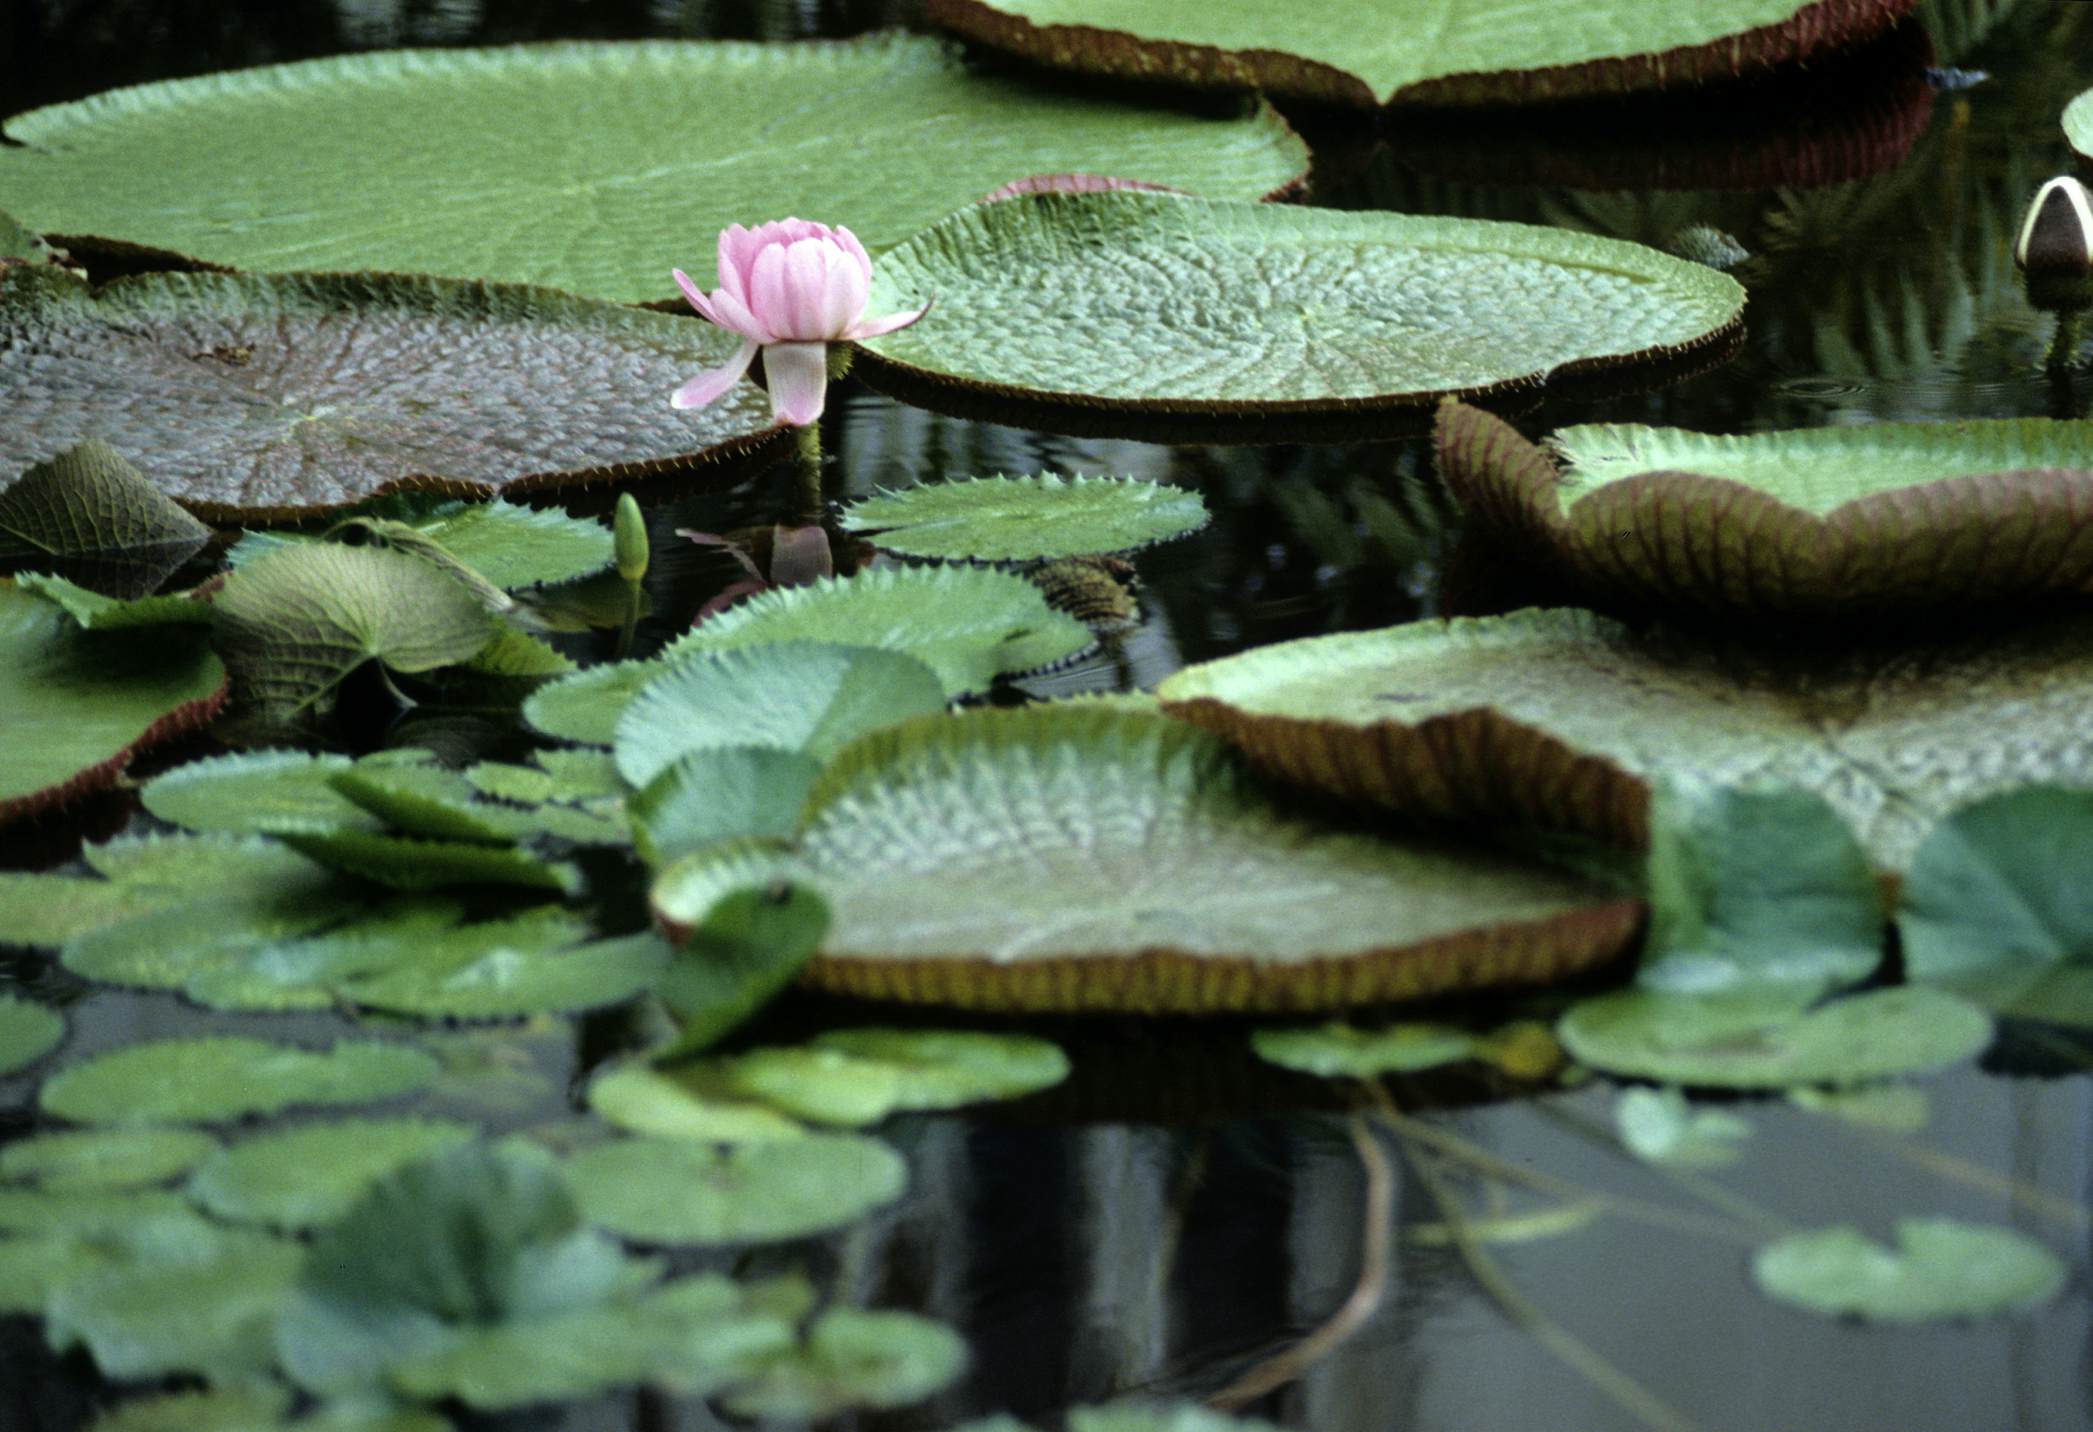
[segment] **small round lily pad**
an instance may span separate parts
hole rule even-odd
[[[330,1222],[348,1211],[369,1186],[404,1165],[471,1140],[474,1127],[454,1120],[404,1119],[353,1119],[304,1125],[256,1136],[217,1150],[197,1168],[188,1183],[188,1194],[207,1212],[226,1221],[266,1224],[282,1228],[307,1228]]]
[[[31,1181],[46,1190],[127,1189],[162,1183],[187,1171],[218,1146],[208,1134],[186,1129],[92,1129],[44,1133],[0,1147],[0,1179]]]
[[[2078,540],[2080,516],[2093,504],[2093,422],[2028,419],[1862,425],[1724,436],[1633,425],[1578,426],[1557,431],[1543,449],[1479,408],[1450,403],[1439,412],[1436,440],[1441,474],[1484,532],[1550,559],[1564,577],[1608,603],[1635,609],[1830,619],[2022,599],[2041,592],[2074,592],[2093,582],[2093,545]]]
[[[567,1179],[588,1221],[624,1237],[646,1243],[741,1243],[790,1239],[842,1226],[898,1196],[906,1184],[906,1165],[886,1144],[856,1135],[813,1135],[716,1147],[679,1139],[623,1138],[582,1151],[568,1162]]]
[[[918,292],[938,295],[934,311],[914,327],[859,344],[865,380],[919,406],[1075,431],[1267,441],[1409,430],[1442,396],[1505,392],[1639,362],[1676,362],[1721,351],[1737,339],[1745,291],[1725,274],[1641,246],[1561,229],[1469,219],[1267,206],[1136,191],[1022,196],[957,212],[884,257],[874,277],[875,306]]]
[[[408,1045],[348,1040],[321,1051],[241,1037],[212,1037],[139,1043],[62,1069],[44,1084],[40,1100],[45,1111],[58,1117],[91,1124],[218,1122],[303,1104],[343,1104],[375,1102],[410,1092],[430,1083],[440,1071],[436,1059]]]
[[[725,1079],[731,1087],[802,1117],[833,1125],[871,1125],[898,1111],[947,1109],[1030,1094],[1057,1084],[1068,1076],[1069,1062],[1058,1046],[1036,1037],[985,1032],[868,1028],[828,1031],[804,1046],[754,1049],[726,1062]]]
[[[55,1010],[37,1002],[21,1000],[11,995],[0,995],[0,1077],[25,1068],[41,1059],[63,1041],[67,1027],[64,1017]]]
[[[1888,1247],[1847,1225],[1791,1234],[1759,1248],[1752,1261],[1753,1278],[1770,1298],[1829,1317],[1856,1317],[1873,1322],[1912,1324],[1990,1317],[2039,1306],[2053,1298],[2066,1279],[2066,1267],[2051,1250],[2013,1229],[1944,1218],[1902,1218],[1895,1224],[1896,1245]]]

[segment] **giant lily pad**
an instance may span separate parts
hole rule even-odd
[[[1158,688],[1166,711],[1228,734],[1262,767],[1294,781],[1412,813],[1529,822],[1639,844],[1646,840],[1649,782],[1681,774],[1728,786],[1761,782],[1816,791],[1849,822],[1878,869],[1899,869],[1939,814],[1986,794],[2039,780],[2093,786],[2093,625],[2070,620],[2011,636],[1790,661],[1628,629],[1583,611],[1530,609],[1501,618],[1428,623],[1279,644],[1181,671]]]
[[[375,269],[545,284],[621,303],[673,297],[670,264],[709,276],[711,235],[728,224],[794,213],[847,224],[878,249],[1009,180],[1041,172],[1109,172],[1247,200],[1287,188],[1305,176],[1305,147],[1268,108],[1237,118],[1212,118],[1034,90],[972,74],[940,43],[892,34],[841,44],[570,44],[365,54],[142,86],[17,116],[7,123],[0,186],[23,223],[48,232],[107,236],[252,270]],[[574,400],[590,405],[601,395],[577,383]],[[531,416],[501,404],[507,420]]]
[[[0,732],[0,824],[110,785],[135,753],[202,727],[215,714],[226,698],[227,673],[198,630],[161,628],[139,633],[87,633],[62,609],[7,582],[0,582]]]
[[[877,547],[908,557],[986,562],[1029,561],[1132,551],[1185,535],[1205,525],[1209,516],[1201,496],[1190,490],[1144,480],[1042,474],[1014,477],[1000,475],[923,485],[894,492],[881,491],[848,507],[841,516],[844,530],[872,534]]]
[[[867,381],[923,406],[1023,416],[1071,430],[1122,428],[1136,435],[1285,437],[1394,428],[1445,395],[1499,392],[1639,360],[1680,360],[1736,339],[1745,292],[1724,274],[1636,245],[1566,230],[1474,220],[1267,206],[1123,191],[1025,196],[959,211],[885,257],[875,275],[875,307],[913,293],[936,294],[934,313],[912,328],[861,344]]]
[[[1458,105],[1535,102],[1690,85],[1730,78],[1813,57],[1881,32],[1911,7],[1908,0],[1717,0],[1684,7],[1639,0],[1495,0],[1449,7],[1426,0],[1371,0],[1343,7],[1279,6],[1244,0],[932,0],[933,16],[966,36],[1059,68],[1144,80],[1267,91],[1358,106],[1388,103]]]
[[[2074,149],[2089,162],[2093,162],[2093,90],[2088,90],[2074,98],[2064,111],[2063,124],[2066,137]]]
[[[601,477],[680,469],[748,443],[771,427],[767,400],[750,385],[701,410],[673,411],[665,397],[691,374],[724,358],[732,340],[712,326],[536,289],[392,276],[142,275],[95,290],[59,271],[13,267],[0,274],[0,396],[12,417],[0,435],[0,471],[22,469],[94,435],[137,466],[157,487],[208,518],[279,519],[342,507],[394,485],[527,489]]]
[[[1562,976],[1617,954],[1635,933],[1641,907],[1544,868],[1466,850],[1327,833],[1277,810],[1217,740],[1152,716],[1079,706],[926,718],[874,733],[839,754],[809,797],[795,854],[743,847],[700,853],[666,870],[654,887],[656,913],[672,926],[693,926],[726,894],[783,874],[807,882],[831,904],[833,923],[806,980],[840,992],[968,1007],[1169,1011],[1313,1009]]]
[[[2093,421],[1997,420],[1948,423],[1884,423],[1728,436],[1629,425],[1577,426],[1555,432],[1547,453],[1501,420],[1470,406],[1450,405],[1440,413],[1437,441],[1441,473],[1477,521],[1547,555],[1569,578],[1627,606],[1821,617],[2016,598],[2040,591],[2079,591],[2093,580],[2093,544],[2079,539],[2081,515],[2093,501]]]

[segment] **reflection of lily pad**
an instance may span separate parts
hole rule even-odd
[[[1528,103],[1709,83],[1811,58],[1885,30],[1908,5],[1847,0],[1707,0],[1686,7],[1621,0],[1469,0],[1453,9],[1424,0],[1366,0],[1341,7],[1278,6],[1247,0],[933,0],[932,15],[963,35],[1059,68],[1140,80],[1267,91],[1356,106]]]
[[[188,1170],[218,1145],[209,1135],[191,1129],[98,1129],[52,1132],[13,1142],[0,1149],[0,1178],[33,1181],[48,1190],[117,1189],[141,1187],[164,1182]]]
[[[397,1119],[353,1119],[303,1125],[256,1136],[218,1150],[197,1169],[187,1185],[191,1198],[212,1215],[231,1222],[263,1223],[283,1228],[303,1228],[330,1222],[344,1214],[371,1184],[407,1164],[470,1139],[472,1126],[449,1120]]]
[[[796,857],[740,849],[702,853],[664,871],[654,890],[656,912],[674,928],[701,920],[720,896],[782,874],[806,881],[830,903],[833,923],[807,980],[840,992],[978,1008],[1180,1010],[1328,1008],[1476,985],[1555,978],[1620,952],[1638,925],[1639,907],[1545,868],[1466,850],[1329,833],[1277,810],[1219,743],[1179,724],[1093,706],[930,717],[872,734],[837,756],[809,798]]]
[[[788,1239],[843,1226],[898,1196],[906,1184],[906,1165],[887,1145],[856,1135],[810,1134],[804,1137],[713,1146],[682,1140],[623,1138],[582,1151],[569,1161],[567,1179],[590,1222],[643,1243],[739,1243]]]
[[[60,607],[0,581],[0,732],[0,824],[110,785],[135,753],[201,727],[216,713],[226,696],[226,672],[198,629],[161,628],[139,633],[86,633]]]
[[[0,993],[0,1075],[6,1075],[33,1064],[59,1045],[64,1038],[67,1026],[63,1015],[44,1005]]]
[[[1988,1317],[2041,1305],[2053,1297],[2065,1281],[2066,1267],[2047,1248],[2015,1230],[1942,1218],[1901,1218],[1896,1223],[1896,1247],[1887,1247],[1847,1225],[1788,1235],[1757,1250],[1751,1266],[1760,1289],[1776,1300],[1830,1317],[1855,1316],[1871,1321],[1905,1324]]]
[[[929,407],[1022,405],[1033,419],[1091,428],[1110,417],[1137,434],[1143,422],[1185,422],[1267,439],[1409,420],[1441,396],[1502,391],[1625,363],[1705,352],[1735,337],[1745,293],[1730,277],[1638,245],[1552,228],[1463,219],[1266,206],[1127,191],[1098,194],[1028,196],[959,211],[885,257],[875,277],[875,307],[917,292],[937,294],[935,312],[915,327],[861,344],[867,381]]]
[[[943,46],[920,36],[884,35],[851,42],[568,44],[363,54],[141,86],[12,118],[0,156],[0,186],[24,224],[51,233],[104,235],[251,270],[372,269],[534,282],[624,303],[672,297],[669,265],[680,260],[702,282],[711,274],[710,236],[731,221],[794,213],[850,223],[867,244],[880,249],[1010,179],[1042,172],[1117,173],[1216,194],[1258,198],[1304,177],[1305,147],[1268,108],[1222,119],[1042,91],[975,74]],[[792,162],[780,166],[776,120],[792,115]],[[576,382],[575,401],[599,402],[598,384]],[[570,425],[576,434],[604,430],[601,413]],[[504,421],[537,417],[502,403]]]
[[[0,328],[13,358],[0,372],[0,397],[14,417],[0,435],[0,471],[24,467],[97,434],[159,487],[206,517],[279,518],[345,506],[399,482],[457,490],[461,483],[519,491],[605,475],[679,469],[749,442],[772,426],[767,401],[749,386],[704,409],[672,410],[664,397],[692,373],[725,357],[732,340],[712,326],[535,289],[493,287],[415,277],[153,274],[119,280],[97,292],[57,270],[12,269],[0,274]]]
[[[1992,1023],[1982,1011],[1955,997],[1925,987],[1900,987],[1847,996],[1813,1009],[1789,996],[1758,994],[1682,996],[1627,989],[1574,1004],[1557,1025],[1562,1044],[1578,1061],[1609,1073],[1690,1086],[1773,1089],[1801,1084],[1854,1084],[1947,1068],[1974,1058],[1992,1042]]]
[[[1207,524],[1206,504],[1195,491],[1146,481],[1080,476],[1065,478],[1049,473],[1022,477],[997,476],[927,484],[894,492],[879,492],[846,508],[841,519],[844,530],[868,534],[879,548],[910,557],[987,562],[1024,561],[1127,552],[1180,537]]]
[[[1826,616],[2005,600],[2043,591],[2077,591],[2093,579],[2093,550],[2074,541],[2077,517],[2093,499],[2093,423],[2028,419],[1949,423],[1885,423],[1727,436],[1627,425],[1569,427],[1553,434],[1550,452],[1529,443],[1510,425],[1478,409],[1457,405],[1442,410],[1437,437],[1441,473],[1477,521],[1545,553],[1572,579],[1630,607]]]
[[[2040,781],[2093,785],[2093,626],[2068,621],[1981,640],[1771,664],[1764,654],[1644,635],[1578,610],[1526,610],[1501,618],[1430,623],[1283,643],[1183,670],[1158,688],[1167,712],[1226,733],[1261,767],[1292,781],[1413,813],[1468,819],[1523,821],[1638,844],[1646,839],[1649,782],[1686,774],[1717,785],[1783,785],[1820,794],[1853,826],[1876,867],[1899,868],[1938,815],[1991,792]]]
[[[215,1122],[302,1105],[376,1102],[416,1090],[434,1079],[439,1069],[433,1057],[406,1045],[346,1040],[323,1052],[239,1037],[215,1037],[136,1044],[62,1069],[42,1086],[41,1105],[49,1114],[83,1123]]]

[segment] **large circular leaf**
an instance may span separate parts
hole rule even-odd
[[[2079,591],[2093,580],[2093,545],[2080,541],[2081,515],[2093,505],[2093,421],[2003,420],[1949,423],[1894,423],[1722,436],[1632,425],[1580,426],[1556,432],[1546,453],[1498,418],[1464,405],[1441,410],[1437,436],[1440,471],[1468,511],[1521,546],[1541,550],[1575,581],[1629,606],[1828,617],[2019,598],[2038,591]]]
[[[1911,8],[1910,0],[1701,0],[1688,6],[1641,0],[1471,0],[1451,7],[1437,0],[1357,0],[1347,5],[1279,5],[1247,0],[932,0],[932,16],[967,36],[1057,67],[1151,81],[1264,90],[1351,105],[1534,102],[1698,84],[1809,58],[1878,33]]]
[[[1046,708],[927,718],[875,733],[838,755],[808,800],[796,856],[734,850],[702,853],[665,871],[654,890],[657,912],[672,925],[696,924],[723,894],[781,873],[809,882],[832,905],[831,931],[805,977],[817,986],[854,994],[978,1008],[1177,1011],[1322,1008],[1559,977],[1618,953],[1634,935],[1641,909],[1549,870],[1469,850],[1334,834],[1285,815],[1260,792],[1217,740],[1154,717],[1096,708]]]
[[[2093,90],[2087,90],[2076,97],[2065,109],[2062,122],[2067,140],[2083,159],[2093,164]]]
[[[1996,791],[2041,781],[2093,787],[2093,624],[2072,620],[1998,637],[1771,662],[1764,653],[1645,635],[1580,610],[1527,610],[1505,617],[1420,624],[1278,644],[1180,671],[1157,689],[1166,711],[1228,735],[1261,767],[1296,783],[1418,815],[1540,824],[1638,845],[1646,840],[1650,783],[1679,775],[1730,787],[1757,782],[1803,788],[1824,797],[1854,828],[1877,869],[1900,869],[1930,826],[1950,809]]]
[[[1267,437],[1390,426],[1444,395],[1493,392],[1641,359],[1681,359],[1736,338],[1745,291],[1725,274],[1636,245],[1561,229],[1463,219],[1269,206],[1122,191],[1025,196],[957,212],[885,257],[875,275],[875,307],[918,293],[937,295],[933,313],[909,329],[862,344],[867,380],[926,407],[985,410],[1070,427],[1170,425],[1175,431]]]
[[[0,398],[11,418],[0,430],[0,471],[22,469],[96,434],[184,505],[217,519],[279,519],[344,506],[401,483],[451,489],[467,483],[518,491],[607,476],[674,470],[749,443],[772,426],[767,398],[748,384],[706,408],[675,411],[667,398],[689,376],[724,359],[734,340],[710,325],[536,289],[400,276],[152,274],[117,281],[96,292],[63,272],[15,267],[0,274]]]
[[[1107,172],[1230,197],[1257,198],[1296,184],[1307,169],[1305,147],[1268,108],[1237,118],[1210,118],[1034,89],[976,76],[934,40],[889,34],[841,44],[567,44],[363,54],[136,87],[14,117],[0,153],[0,189],[21,221],[43,232],[102,235],[252,270],[382,269],[545,284],[623,303],[673,297],[672,264],[707,278],[717,230],[794,213],[849,226],[878,249],[1009,180],[1038,173]]]
[[[227,674],[198,629],[160,628],[141,633],[85,633],[62,609],[7,582],[0,582],[0,732],[0,824],[111,784],[136,752],[199,728],[213,716],[226,698]]]

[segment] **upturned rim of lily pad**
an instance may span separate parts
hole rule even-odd
[[[1719,298],[1728,307],[1722,321],[1671,342],[1562,359],[1478,384],[1311,398],[1205,397],[1130,397],[1005,382],[908,361],[883,350],[928,342],[953,312],[950,300],[914,329],[893,337],[851,343],[854,373],[869,386],[912,406],[969,418],[1072,434],[1164,442],[1261,444],[1298,441],[1389,440],[1427,432],[1437,404],[1450,397],[1504,406],[1531,405],[1546,397],[1585,398],[1655,387],[1724,365],[1745,341],[1745,290],[1727,275],[1639,243],[1540,224],[1255,203],[1162,191],[1122,190],[1021,194],[955,211],[884,254],[874,279],[876,303],[881,282],[963,230],[985,224],[1017,228],[1029,213],[1049,220],[1058,208],[1071,216],[1117,208],[1161,227],[1165,215],[1198,232],[1218,232],[1230,221],[1281,226],[1322,225],[1317,239],[1343,238],[1395,248],[1437,229],[1459,228],[1465,252],[1487,251],[1487,236],[1552,253],[1516,257],[1634,274],[1652,287],[1669,279],[1674,298],[1712,308]],[[1093,238],[1073,251],[1093,254],[1100,246]]]
[[[1360,75],[1315,59],[1269,48],[1230,49],[1185,41],[1148,38],[1119,29],[1079,24],[1040,24],[983,0],[927,0],[930,20],[964,38],[1047,68],[1146,84],[1258,92],[1355,109],[1532,105],[1596,95],[1617,95],[1732,80],[1783,65],[1794,65],[1870,40],[1897,24],[1916,0],[1809,0],[1783,21],[1675,49],[1533,68],[1447,75],[1405,85],[1383,97]]]
[[[1848,499],[1819,514],[1743,480],[1667,465],[1582,484],[1572,482],[1572,455],[1530,441],[1503,419],[1469,404],[1449,400],[1438,409],[1434,443],[1439,474],[1494,547],[1539,563],[1591,604],[1636,615],[1767,616],[1792,619],[1903,615],[1949,606],[2000,605],[2048,593],[2083,593],[2093,582],[2093,542],[2082,540],[2093,505],[2093,466],[2003,468],[1918,478]],[[1710,453],[1834,448],[1851,433],[1843,429],[1794,430],[1719,437],[1623,423],[1611,429],[1566,429],[1563,434],[1704,445]],[[2029,435],[2057,426],[2044,419],[1996,419],[1970,422],[1871,424],[1861,431],[1872,444],[1911,444],[1906,457],[1921,457],[1947,443]],[[1900,455],[1850,455],[1853,465],[1892,467]]]
[[[422,471],[408,471],[336,502],[239,504],[190,497],[168,488],[154,472],[150,457],[121,453],[185,510],[214,526],[272,527],[314,521],[398,494],[419,493],[468,502],[533,499],[564,500],[572,493],[607,485],[631,486],[704,477],[708,486],[731,486],[767,457],[783,451],[792,429],[773,422],[690,452],[576,468],[535,468],[494,483]],[[246,271],[128,244],[125,249],[144,262],[136,269],[93,285],[61,269],[19,269],[51,289],[95,306],[143,287],[181,279],[221,281],[322,294],[335,290],[365,303],[416,311],[443,297],[461,297],[513,313],[527,311],[635,325],[678,321],[645,307],[595,299],[540,285],[374,270]],[[54,241],[93,244],[103,241],[53,235]],[[651,389],[639,401],[652,405]]]

